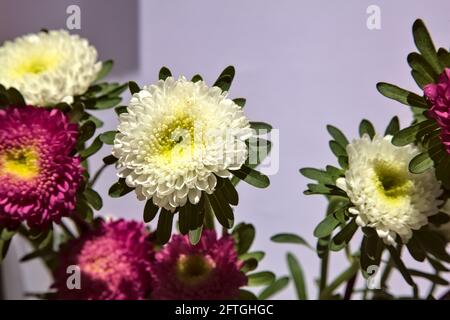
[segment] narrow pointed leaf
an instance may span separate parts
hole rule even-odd
[[[243,165],[239,170],[231,171],[231,173],[240,179],[258,188],[266,188],[270,185],[270,181],[268,177],[265,175],[245,165]]]
[[[303,271],[297,259],[291,253],[287,253],[287,260],[289,269],[293,280],[295,285],[297,296],[299,300],[306,300],[308,299],[306,285]]]
[[[377,88],[380,93],[387,97],[397,101],[403,104],[420,108],[428,109],[428,106],[424,98],[419,96],[416,94],[391,84],[381,82],[377,84]]]
[[[435,47],[426,27],[422,20],[419,19],[414,22],[413,27],[413,35],[415,44],[419,51],[425,59],[432,67],[434,71],[438,74],[442,73],[442,68],[439,61]]]
[[[159,244],[164,244],[168,242],[171,236],[173,219],[174,214],[166,209],[162,209],[159,216],[157,228],[156,233],[157,240]]]
[[[167,78],[172,76],[172,74],[170,70],[166,67],[162,67],[159,72],[159,79],[162,80],[166,80]]]
[[[258,298],[261,300],[265,300],[271,297],[284,289],[289,283],[289,278],[287,277],[282,277],[276,280],[270,285],[261,292]]]
[[[143,217],[144,222],[147,223],[151,222],[156,216],[160,208],[156,205],[153,203],[152,199],[148,200],[147,200],[144,208]]]

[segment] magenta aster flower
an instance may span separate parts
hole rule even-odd
[[[432,105],[429,111],[429,116],[435,119],[437,123],[441,129],[441,140],[445,147],[448,153],[450,153],[450,68],[445,68],[444,72],[440,76],[437,84],[434,83],[426,85],[424,88],[424,92],[426,97],[431,104]]]
[[[53,287],[57,289],[57,298],[75,300],[135,300],[146,299],[149,295],[151,286],[150,263],[153,253],[152,245],[148,238],[149,234],[142,223],[121,220],[111,222],[102,222],[93,230],[84,234],[79,238],[69,241],[59,253],[59,265],[55,273],[55,283]],[[80,273],[80,289],[69,289],[66,282],[71,273],[67,271],[69,266],[78,266]]]
[[[239,288],[247,284],[247,279],[244,273],[240,270],[243,264],[238,258],[233,239],[227,235],[218,240],[215,231],[205,230],[200,241],[197,245],[191,245],[187,236],[174,235],[171,240],[160,252],[156,253],[155,259],[152,265],[152,271],[153,285],[152,298],[157,299],[209,300],[236,299],[239,294]]]
[[[42,227],[53,221],[58,222],[62,216],[66,216],[73,212],[75,208],[77,190],[82,179],[82,170],[79,157],[74,157],[72,153],[77,139],[77,125],[69,123],[68,118],[60,111],[56,109],[51,110],[29,106],[24,107],[10,107],[0,110],[0,227],[16,228],[20,222],[27,222],[30,227]]]

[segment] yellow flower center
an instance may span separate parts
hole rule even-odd
[[[55,68],[58,64],[60,60],[59,55],[53,52],[34,52],[30,54],[19,58],[13,66],[11,70],[11,76],[14,78],[20,78],[28,74],[35,75],[50,71]]]
[[[402,167],[393,163],[390,163],[383,160],[380,160],[375,163],[375,172],[377,188],[380,193],[386,197],[391,200],[399,200],[404,197],[408,195],[413,185],[412,181],[409,178],[406,170]]]
[[[183,255],[177,260],[176,272],[178,279],[183,282],[187,284],[192,285],[199,283],[207,279],[214,267],[213,263],[203,256],[199,255]]]
[[[166,122],[162,124],[157,128],[153,130],[154,139],[151,143],[151,150],[157,154],[160,161],[165,163],[169,162],[170,163],[178,160],[182,160],[190,156],[194,149],[195,122],[192,117],[184,113],[180,113],[169,117]]]
[[[36,177],[39,173],[39,159],[38,154],[34,148],[29,147],[27,148],[23,148],[8,150],[5,154],[1,156],[0,161],[1,167],[0,165],[1,173],[11,175],[21,180],[31,180]]]

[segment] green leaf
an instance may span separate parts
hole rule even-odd
[[[416,277],[420,277],[428,280],[435,284],[445,286],[449,285],[449,282],[446,280],[436,275],[429,274],[418,270],[409,269],[409,272],[411,276]]]
[[[101,209],[103,205],[103,202],[101,196],[94,190],[91,188],[89,187],[85,189],[84,194],[89,204],[97,211]]]
[[[270,185],[270,181],[268,177],[265,175],[245,165],[244,165],[239,169],[231,172],[233,175],[253,186],[259,188],[266,188]]]
[[[203,226],[201,226],[194,230],[189,230],[189,239],[191,244],[193,245],[197,245],[201,238]]]
[[[243,265],[240,271],[244,273],[247,273],[254,270],[258,267],[258,262],[255,258],[252,258],[245,260]]]
[[[179,230],[181,234],[185,235],[189,232],[190,228],[188,216],[188,212],[189,205],[185,204],[187,205],[180,207],[178,217],[178,224]]]
[[[331,150],[336,157],[338,157],[342,156],[347,157],[347,152],[345,148],[340,145],[340,144],[333,140],[332,140],[330,141],[329,142],[329,146]]]
[[[132,81],[129,81],[128,84],[129,90],[132,95],[141,91],[140,87],[139,86],[136,82]]]
[[[91,145],[87,148],[78,152],[78,153],[83,160],[86,159],[94,154],[98,151],[100,150],[103,145],[99,137],[96,137]]]
[[[419,19],[414,22],[413,27],[413,35],[416,46],[419,51],[425,59],[431,66],[436,73],[439,74],[443,71],[439,61],[435,47],[426,27],[421,19]]]
[[[328,172],[321,170],[313,168],[302,168],[301,170],[300,168],[300,173],[307,178],[318,181],[319,183],[324,184],[334,184],[334,180],[333,178]]]
[[[393,135],[397,133],[400,129],[399,118],[396,116],[394,116],[389,123],[385,131],[385,136],[388,135]]]
[[[113,198],[118,198],[125,195],[134,190],[134,188],[128,187],[125,182],[125,180],[124,178],[120,178],[117,182],[110,187],[109,191],[109,195]]]
[[[446,267],[440,262],[438,260],[434,259],[429,256],[427,256],[427,259],[433,268],[437,271],[447,272],[450,271],[447,267]]]
[[[113,67],[113,62],[112,60],[102,61],[102,66],[94,82],[97,82],[101,80],[107,76],[109,74]]]
[[[432,231],[425,230],[421,229],[423,230],[416,231],[414,235],[417,236],[417,239],[422,247],[429,253],[441,261],[450,262],[450,255],[447,253],[446,248],[447,242],[438,234]]]
[[[377,86],[378,91],[383,95],[389,98],[397,101],[405,105],[421,108],[428,109],[428,105],[423,97],[421,97],[416,94],[391,84],[387,83],[379,82]]]
[[[76,205],[76,209],[75,211],[79,214],[81,218],[87,222],[92,222],[94,213],[93,212],[92,208],[87,204],[87,201],[83,193],[80,197],[79,195],[77,201]]]
[[[266,157],[271,153],[272,144],[270,141],[257,137],[253,137],[246,141],[248,148],[248,157],[245,163],[249,168],[254,169],[263,162]]]
[[[327,195],[342,196],[346,196],[345,192],[338,188],[334,186],[327,186],[320,184],[307,184],[308,190],[304,191],[305,196],[306,195],[319,194]]]
[[[230,204],[235,206],[238,205],[239,200],[239,196],[237,191],[231,182],[228,178],[224,178],[226,179],[221,179],[222,183],[222,187],[220,191],[224,196],[228,202]]]
[[[265,300],[269,298],[283,290],[287,286],[289,282],[289,278],[287,277],[282,277],[276,280],[270,285],[261,292],[258,298],[261,300]]]
[[[424,152],[420,153],[413,158],[409,164],[409,171],[416,174],[419,174],[424,172],[433,166],[433,161],[430,157],[428,152]]]
[[[244,98],[236,98],[232,100],[234,101],[233,102],[237,105],[242,108],[244,107],[246,103],[246,99]]]
[[[156,205],[153,203],[152,199],[148,200],[147,200],[144,208],[143,219],[145,223],[148,223],[152,221],[156,216],[160,208]]]
[[[233,236],[235,240],[235,242],[237,249],[238,255],[241,255],[247,252],[250,248],[254,240],[255,236],[255,229],[253,225],[249,224],[241,223],[235,227],[232,233]]]
[[[325,219],[321,221],[314,231],[314,236],[318,238],[323,238],[329,236],[333,231],[340,223],[334,216],[333,214],[328,214]]]
[[[408,54],[407,60],[412,69],[418,72],[427,82],[428,83],[433,83],[438,77],[438,75],[433,69],[430,65],[423,57],[423,56],[415,52]]]
[[[249,260],[250,259],[254,259],[259,262],[260,261],[265,257],[265,253],[261,251],[256,251],[254,252],[246,253],[239,255],[239,259],[243,261]]]
[[[333,251],[338,251],[345,247],[350,241],[355,233],[358,229],[358,225],[356,223],[354,219],[353,219],[338,232],[333,238],[330,245],[330,249]]]
[[[198,74],[197,74],[193,76],[191,80],[193,82],[203,81],[203,78]]]
[[[308,244],[306,240],[299,236],[294,234],[284,233],[280,233],[282,234],[277,234],[271,237],[271,241],[278,243],[296,244],[303,245],[307,247],[312,249],[312,246]]]
[[[91,114],[87,112],[85,112],[83,118],[87,118],[84,120],[89,121],[93,121],[96,127],[96,128],[100,128],[104,125],[103,121]]]
[[[436,122],[433,120],[428,120],[421,122],[408,127],[401,130],[393,136],[392,143],[396,146],[404,146],[408,144],[416,142],[418,140],[426,134],[433,131],[438,128]]]
[[[115,137],[117,133],[117,131],[109,131],[102,133],[100,136],[100,140],[104,143],[108,145],[113,145],[114,143]]]
[[[361,246],[360,261],[361,269],[366,275],[367,270],[370,266],[374,265],[378,266],[380,263],[382,254],[384,247],[382,240],[378,236],[375,230],[368,228],[363,228],[364,234]]]
[[[83,143],[88,140],[94,135],[96,128],[96,126],[94,122],[89,120],[90,121],[87,121],[79,128],[78,143]]]
[[[214,214],[219,222],[222,226],[228,229],[232,227],[234,220],[233,210],[228,203],[225,198],[224,199],[218,191],[210,195],[207,195],[207,198],[213,210]]]
[[[362,138],[366,133],[372,140],[375,135],[375,130],[371,122],[365,119],[363,119],[360,124],[359,127],[359,133]]]
[[[14,230],[8,230],[7,228],[1,229],[0,227],[0,240],[11,240],[15,234],[17,232]]]
[[[422,89],[427,85],[430,83],[428,77],[422,74],[416,70],[411,70],[411,75],[415,81],[418,86]],[[416,113],[420,110],[424,111],[423,110],[423,108],[418,108],[410,107],[414,110],[415,114]],[[417,109],[418,110],[415,110],[413,109]]]
[[[422,262],[424,261],[427,256],[420,243],[417,239],[413,233],[413,237],[409,240],[407,244],[407,248],[412,257],[417,261]]]
[[[450,67],[450,54],[447,50],[443,48],[439,48],[437,53],[438,55],[439,60],[443,66],[448,67]]]
[[[441,181],[443,186],[448,189],[450,189],[450,156],[446,155],[437,165],[436,168],[436,177]]]
[[[121,95],[128,87],[127,83],[122,84],[116,83],[104,83],[106,84],[101,84],[102,86],[101,90],[97,92],[96,92],[95,96],[99,97],[97,98],[104,97],[117,97]]]
[[[288,252],[287,257],[287,261],[290,272],[295,285],[297,296],[299,300],[307,300],[307,292],[305,280],[303,271],[299,263],[295,257],[295,256]]]
[[[331,125],[327,125],[327,130],[332,137],[341,147],[345,148],[349,143],[348,139],[345,136],[339,129]]]
[[[239,291],[239,296],[238,300],[257,300],[257,298],[254,293],[251,292],[247,290],[241,289]]]
[[[195,230],[199,228],[199,227],[203,225],[204,211],[207,210],[212,210],[206,195],[204,194],[203,193],[199,203],[195,205],[190,204],[188,201],[184,207],[186,207],[186,215],[188,223],[189,229],[190,230]]]
[[[333,181],[337,180],[335,179],[337,178],[344,175],[345,174],[344,170],[335,167],[330,165],[327,165],[326,168],[327,173],[331,176],[333,177]]]
[[[6,256],[10,246],[11,240],[0,240],[0,265]]]
[[[170,238],[172,231],[173,217],[175,215],[171,212],[163,208],[160,213],[159,216],[156,233],[156,237],[159,244],[164,244],[168,242]]]
[[[349,166],[348,157],[346,156],[339,156],[338,158],[338,162],[342,169],[347,170]]]
[[[95,101],[95,105],[91,108],[87,108],[90,109],[103,110],[115,107],[116,105],[120,103],[122,99],[119,97],[104,97],[106,98],[102,98]]]
[[[401,259],[399,252],[392,246],[390,245],[386,246],[386,247],[390,253],[392,259],[398,270],[408,284],[413,287],[417,287],[417,286],[411,276],[411,275]]]
[[[103,158],[103,163],[107,165],[111,165],[117,162],[118,160],[117,158],[112,155],[110,155]]]
[[[263,135],[264,134],[268,133],[272,130],[272,126],[270,124],[263,122],[250,122],[250,127],[256,131],[257,135],[261,134],[260,132],[261,130]]]
[[[51,255],[52,252],[50,250],[46,249],[37,249],[39,250],[35,250],[25,255],[20,258],[20,262],[25,262],[30,261],[37,258],[44,258],[44,259]]]
[[[159,80],[166,80],[167,78],[172,76],[172,75],[171,71],[166,67],[164,66],[160,69],[159,74]]]
[[[223,91],[228,91],[230,88],[235,75],[235,70],[233,66],[228,66],[219,76],[215,83],[212,85],[218,87]]]
[[[37,248],[40,250],[53,247],[53,233],[52,229],[50,229],[43,232],[42,233],[36,241],[38,244]]]
[[[268,285],[272,284],[275,280],[275,276],[276,275],[271,272],[267,271],[264,271],[255,273],[248,275],[248,285],[251,286],[257,286]]]
[[[120,114],[128,112],[127,111],[127,106],[119,106],[115,108],[115,111],[118,116],[120,116]]]
[[[10,87],[7,91],[7,95],[9,100],[9,104],[15,106],[22,106],[26,105],[25,99],[23,97],[20,92],[16,89],[12,87]]]
[[[440,226],[442,225],[450,222],[450,215],[444,212],[439,212],[439,213],[429,217],[429,219],[428,217],[429,222],[435,225]]]

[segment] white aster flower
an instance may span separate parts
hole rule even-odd
[[[188,200],[193,204],[199,203],[202,191],[210,194],[214,192],[217,181],[216,176],[230,178],[230,170],[238,170],[247,158],[248,150],[245,142],[252,134],[249,124],[240,107],[231,100],[217,87],[208,88],[203,81],[191,82],[182,77],[177,80],[170,77],[164,81],[160,80],[157,84],[144,87],[141,91],[133,95],[126,113],[120,115],[118,130],[114,143],[113,154],[118,160],[119,177],[125,178],[126,184],[130,187],[134,187],[139,200],[152,199],[155,205],[173,211],[178,207],[185,205]]]
[[[13,41],[6,41],[0,48],[0,84],[8,88],[13,86],[20,91],[28,104],[39,106],[48,106],[63,102],[73,102],[73,96],[83,94],[95,79],[101,67],[101,62],[97,62],[97,50],[89,44],[87,40],[71,34],[64,30],[59,30],[26,35],[18,38]]]
[[[409,145],[402,147],[397,147],[391,144],[392,136],[381,137],[377,135],[371,140],[367,134],[360,139],[355,140],[346,147],[349,158],[349,167],[345,174],[345,178],[340,178],[336,181],[336,185],[347,193],[354,207],[350,208],[349,212],[357,216],[356,221],[358,225],[375,228],[378,234],[386,244],[394,245],[397,234],[405,244],[412,237],[412,230],[417,230],[428,223],[428,217],[438,213],[441,201],[437,199],[441,195],[440,183],[436,180],[433,168],[421,174],[414,174],[409,172],[408,167],[410,160],[420,152],[415,146]]]

